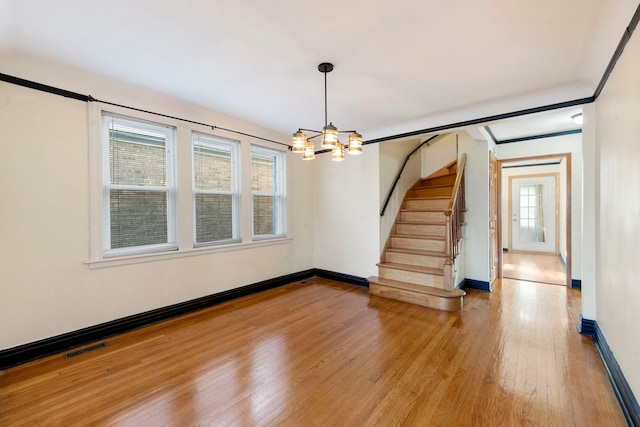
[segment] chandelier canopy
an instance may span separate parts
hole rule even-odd
[[[332,122],[327,123],[327,73],[331,72],[334,68],[333,64],[324,62],[318,65],[318,71],[324,74],[324,89],[325,123],[322,131],[300,128],[293,135],[291,148],[293,153],[299,153],[303,154],[303,160],[311,160],[315,158],[315,143],[311,140],[317,137],[321,137],[321,148],[332,151],[332,160],[336,161],[340,161],[344,160],[345,147],[349,154],[354,155],[358,155],[362,153],[362,148],[363,142],[362,137],[356,130],[344,131],[340,131],[334,126]],[[338,139],[340,134],[349,134],[348,139],[347,146]],[[311,135],[308,138],[307,133]]]

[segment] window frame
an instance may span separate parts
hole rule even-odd
[[[202,247],[228,244],[241,242],[242,238],[241,231],[241,212],[240,169],[241,165],[240,150],[240,142],[196,131],[191,131],[191,171],[192,193],[192,217],[193,221],[192,234],[193,247]],[[232,196],[232,237],[228,239],[223,239],[204,242],[197,242],[197,235],[196,198],[197,194],[220,194]],[[219,190],[209,190],[197,189],[195,181],[196,174],[195,153],[196,143],[201,144],[211,149],[218,147],[222,147],[229,148],[231,159],[231,190],[227,191]],[[200,139],[196,142],[195,138],[196,136]]]
[[[224,253],[255,248],[289,244],[293,239],[289,235],[289,229],[283,230],[284,235],[263,239],[252,239],[253,224],[252,219],[251,172],[251,142],[244,138],[238,139],[239,154],[238,158],[239,172],[239,241],[194,247],[192,188],[192,131],[213,135],[217,128],[176,118],[102,102],[96,101],[87,104],[88,124],[88,157],[89,239],[88,256],[85,263],[90,270],[211,254]],[[127,250],[105,254],[103,230],[105,202],[103,179],[103,170],[105,166],[103,150],[103,115],[116,116],[124,119],[169,127],[175,130],[173,167],[175,179],[175,211],[177,248],[166,249],[160,248],[156,251],[139,252]],[[290,157],[286,151],[282,150],[285,158],[282,164],[286,171]],[[290,207],[287,200],[286,214],[288,217]],[[283,186],[289,184],[283,176]]]
[[[267,240],[284,238],[287,234],[287,225],[286,221],[287,215],[286,184],[286,152],[279,150],[256,145],[251,145],[250,152],[251,182],[251,235],[253,241]],[[276,163],[274,170],[276,177],[273,184],[276,188],[274,192],[257,192],[252,189],[253,177],[253,161],[254,155],[274,157]],[[255,234],[255,205],[254,196],[267,196],[274,197],[275,201],[274,204],[276,211],[274,215],[274,225],[275,233],[267,234]]]
[[[175,127],[165,124],[107,112],[101,112],[101,150],[102,172],[102,250],[104,258],[161,252],[178,250],[177,210],[176,149],[177,136]],[[111,167],[109,155],[109,119],[114,119],[137,130],[158,132],[164,135],[165,141],[164,153],[165,157],[165,186],[154,186],[125,184],[111,184]],[[141,245],[122,248],[111,248],[111,217],[110,194],[111,190],[123,190],[141,192],[162,192],[166,194],[167,206],[167,242],[148,245]]]

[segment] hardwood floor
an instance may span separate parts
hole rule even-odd
[[[237,300],[106,340],[107,347],[68,360],[58,355],[0,372],[0,426],[75,425],[187,426],[192,425],[257,426],[525,426],[623,426],[627,425],[592,340],[576,333],[580,308],[580,293],[573,289],[507,280],[496,283],[493,294],[469,290],[462,312],[448,313],[368,295],[367,289],[315,278]]]
[[[520,253],[519,252],[503,252],[503,276],[512,279],[560,285],[566,285],[566,272],[562,264],[558,255],[538,253]]]

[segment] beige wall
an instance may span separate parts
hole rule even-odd
[[[380,210],[383,204],[399,170],[408,154],[421,144],[421,140],[413,140],[388,142],[379,144],[380,195]],[[421,153],[417,152],[409,159],[393,193],[392,194],[384,216],[380,217],[380,253],[382,251],[403,201],[407,190],[420,178],[421,166]],[[420,151],[428,150],[430,148],[425,145]]]
[[[90,206],[88,128],[88,108],[86,103],[0,82],[0,140],[3,150],[0,160],[0,286],[0,350],[127,316],[314,267],[313,250],[313,224],[312,170],[297,156],[289,156],[289,223],[291,239],[269,246],[249,245],[230,251],[194,254],[182,257],[91,270],[86,263],[90,258]],[[5,73],[94,95],[111,101],[214,124],[287,142],[288,138],[251,124],[169,98],[126,86],[108,79],[28,58],[14,58],[1,64]],[[251,214],[243,211],[243,222],[250,231]],[[261,142],[243,137],[242,145]]]
[[[640,288],[638,281],[640,274],[640,81],[640,33],[636,31],[623,53],[595,105],[596,165],[596,233],[597,321],[636,397],[640,397],[640,340],[638,334],[640,327]]]
[[[377,275],[377,265],[380,255],[380,241],[379,212],[381,204],[380,191],[379,144],[364,145],[362,154],[357,156],[345,155],[346,159],[342,162],[333,162],[330,154],[317,155],[314,161],[314,219],[308,223],[314,228],[315,267],[336,272],[365,277]]]

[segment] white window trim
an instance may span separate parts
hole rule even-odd
[[[279,150],[256,145],[251,145],[251,157],[255,153],[259,155],[272,156],[277,155],[276,166],[277,179],[275,183],[276,187],[276,191],[272,193],[260,192],[251,191],[251,233],[253,241],[258,241],[283,238],[287,235],[287,220],[286,175],[286,152]],[[278,202],[276,203],[277,209],[276,222],[275,226],[276,230],[276,234],[267,234],[255,235],[253,224],[253,196],[266,196],[275,197]],[[249,163],[253,162],[251,158]]]
[[[239,198],[240,214],[241,242],[200,247],[194,247],[191,187],[191,179],[193,175],[191,156],[187,152],[192,151],[191,132],[207,133],[211,128],[156,115],[98,102],[88,102],[89,155],[89,205],[90,227],[89,258],[85,263],[91,269],[97,269],[179,258],[243,250],[291,243],[293,239],[287,236],[289,224],[285,221],[283,231],[286,235],[265,239],[252,239],[253,225],[251,183],[250,179],[251,163],[250,151],[253,146],[246,142],[239,141],[239,180],[240,193]],[[177,166],[176,173],[177,182],[176,205],[178,247],[176,250],[130,255],[123,255],[105,258],[103,248],[103,216],[102,131],[102,113],[108,113],[138,120],[143,120],[175,127],[176,133]],[[285,171],[290,157],[286,152],[282,152]],[[285,197],[285,220],[290,209],[290,203]],[[288,182],[287,177],[283,176],[283,185]]]
[[[191,158],[192,171],[191,175],[192,187],[192,193],[193,245],[197,248],[201,247],[237,243],[242,241],[241,229],[240,186],[240,172],[241,162],[239,145],[238,141],[223,138],[200,132],[193,131],[191,141]],[[232,238],[206,242],[196,242],[196,216],[195,199],[197,194],[224,194],[232,196]],[[229,147],[231,155],[231,191],[197,189],[195,183],[195,155],[194,148],[196,143],[212,148],[218,147]],[[202,137],[202,140],[195,141],[193,137],[196,135]]]
[[[176,187],[176,127],[157,122],[149,123],[148,121],[106,112],[101,112],[101,119],[102,132],[101,136],[102,158],[102,188],[103,198],[102,211],[103,215],[102,240],[104,258],[177,250],[178,246],[177,226]],[[105,117],[113,117],[120,120],[130,122],[142,129],[147,128],[157,132],[159,127],[163,128],[163,132],[165,136],[165,170],[166,186],[145,186],[114,184],[110,184],[109,143],[109,132]],[[110,197],[109,193],[110,189],[130,190],[141,192],[161,192],[166,193],[167,201],[167,243],[113,249],[108,246],[111,239],[110,214]]]

